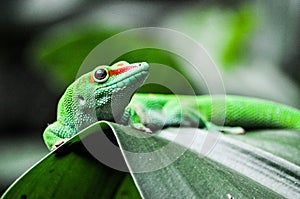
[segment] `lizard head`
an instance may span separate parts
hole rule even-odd
[[[149,66],[146,62],[134,63],[130,64],[124,61],[115,63],[111,66],[103,65],[97,67],[92,71],[84,75],[80,78],[77,81],[74,88],[75,96],[79,102],[76,110],[83,115],[89,115],[88,111],[96,111],[97,120],[101,120],[118,121],[122,116],[126,107],[129,103],[136,90],[141,86],[148,75]]]

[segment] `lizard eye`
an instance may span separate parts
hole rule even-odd
[[[97,69],[94,73],[93,77],[95,82],[100,83],[101,83],[105,82],[108,78],[109,77],[108,72],[106,69],[100,68],[102,69]]]

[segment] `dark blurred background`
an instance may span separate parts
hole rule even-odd
[[[55,120],[57,103],[65,88],[75,79],[77,71],[85,57],[97,44],[115,34],[131,28],[151,26],[170,28],[186,34],[203,45],[220,70],[228,93],[260,97],[288,104],[300,108],[299,98],[300,72],[299,68],[300,56],[300,4],[300,0],[228,1],[155,1],[115,1],[75,0],[71,1],[63,0],[8,0],[0,2],[1,12],[0,24],[1,28],[0,63],[0,128],[1,132],[0,145],[0,194],[20,175],[48,152],[42,141],[42,133],[47,124]],[[144,49],[121,57],[130,62],[140,60],[161,63],[173,66],[180,71],[185,71],[187,77],[198,94],[208,93],[186,69],[185,63],[172,54],[150,49]],[[157,92],[164,92],[163,87]],[[137,38],[135,42],[142,42]],[[169,79],[166,73],[165,79]]]

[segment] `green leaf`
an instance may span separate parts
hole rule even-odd
[[[86,129],[46,157],[39,163],[26,173],[9,188],[3,198],[116,198],[136,198],[140,197],[130,177],[122,171],[118,171],[112,168],[127,170],[126,164],[121,157],[124,156],[137,188],[144,198],[227,198],[231,195],[235,198],[270,198],[295,197],[300,196],[299,178],[300,167],[270,153],[240,141],[234,137],[190,128],[169,128],[157,134],[149,135],[131,128],[108,122],[99,122]],[[121,148],[122,154],[117,150],[113,152],[117,145]],[[254,134],[259,135],[259,132],[255,132],[251,135],[255,141]],[[248,134],[239,137],[247,138]]]
[[[82,132],[81,131],[82,137],[78,135],[74,137],[57,150],[50,153],[39,162],[26,172],[17,180],[12,185],[4,194],[2,198],[54,198],[127,198],[140,198],[139,194],[133,184],[131,177],[127,174],[113,169],[103,164],[90,155],[90,154],[82,144],[80,141],[92,133],[89,129]],[[108,125],[104,123],[100,124],[103,130],[110,130]]]
[[[176,136],[188,137],[193,138],[191,142],[187,142],[192,150],[186,150],[181,146],[174,144],[163,153],[155,154],[149,159],[156,161],[146,161],[139,157],[133,158],[127,158],[129,165],[137,170],[144,168],[151,168],[150,164],[156,168],[157,164],[165,165],[166,162],[170,162],[170,157],[178,157],[170,164],[158,170],[142,173],[134,173],[133,176],[142,193],[145,198],[226,198],[228,194],[237,198],[273,198],[292,197],[300,194],[299,182],[299,167],[283,160],[270,154],[225,136],[218,134],[209,133],[196,129],[177,129],[168,129],[159,135],[168,139],[182,142],[182,139],[176,139]],[[123,137],[119,134],[120,142],[126,150],[132,149],[132,146],[142,145],[139,152],[152,151],[157,151],[159,148],[167,146],[172,143],[154,136],[145,140],[134,138],[129,142],[122,142]],[[215,137],[217,142],[213,142],[209,150],[205,149],[204,142],[208,137]],[[166,132],[174,136],[165,136]]]
[[[60,88],[66,86],[74,81],[79,68],[82,62],[89,52],[102,41],[117,33],[117,30],[110,30],[102,31],[104,30],[81,25],[80,27],[76,26],[74,27],[69,25],[62,30],[55,32],[51,31],[46,35],[36,42],[32,49],[33,59],[36,63],[37,66],[35,68],[38,72],[45,75],[54,84]]]
[[[300,166],[300,136],[299,132],[294,131],[280,130],[264,130],[260,131],[256,131],[250,132],[243,136],[233,135],[228,135],[233,138],[261,149],[265,151],[269,152],[290,162]]]

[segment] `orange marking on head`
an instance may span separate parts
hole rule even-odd
[[[91,73],[89,80],[90,83],[94,83],[93,73],[92,75]]]
[[[112,76],[118,75],[128,71],[131,70],[131,69],[137,67],[134,65],[126,65],[126,66],[118,68],[113,70],[109,70],[109,75]]]
[[[125,64],[123,63],[118,63],[117,66],[123,66]]]

